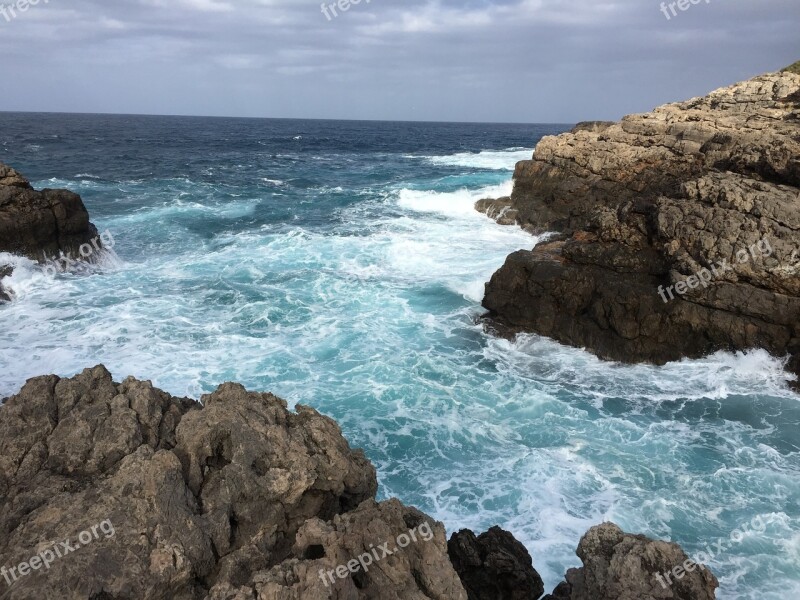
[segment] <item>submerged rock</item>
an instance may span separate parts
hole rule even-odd
[[[794,356],[794,366],[800,353],[800,134],[800,75],[788,71],[764,75],[686,102],[663,106],[650,113],[625,117],[620,123],[582,124],[569,133],[540,140],[532,160],[518,162],[509,210],[516,210],[516,220],[528,230],[561,232],[561,237],[511,255],[487,286],[484,302],[491,319],[506,330],[538,333],[574,346],[583,347],[606,359],[660,364],[685,357],[701,357],[718,350],[765,349],[777,356]]]
[[[448,543],[449,556],[465,587],[469,600],[531,600],[540,598],[545,590],[542,579],[533,567],[532,559],[525,547],[514,538],[512,534],[494,526],[487,532],[477,536],[470,530],[463,530],[453,534]]]

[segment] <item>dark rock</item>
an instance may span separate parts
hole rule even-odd
[[[561,582],[554,590],[551,594],[545,596],[540,600],[570,600],[571,594],[571,586],[566,582]]]
[[[97,229],[89,222],[89,215],[79,195],[65,190],[49,190],[35,191],[24,177],[6,165],[0,164],[0,251],[26,256],[41,262],[46,259],[58,257],[61,252],[72,257],[78,257],[80,245],[88,243],[97,237]]]
[[[787,72],[765,75],[687,102],[663,106],[648,114],[628,116],[619,124],[581,125],[570,133],[542,139],[531,160],[518,162],[509,210],[517,210],[517,221],[529,230],[565,233],[563,238],[512,254],[487,286],[484,305],[497,329],[538,333],[589,350],[606,359],[659,364],[685,357],[700,357],[718,350],[766,349],[777,356],[794,355],[793,369],[800,344],[800,262],[792,259],[800,249],[800,102],[800,75]]]
[[[471,530],[463,530],[453,534],[448,543],[448,554],[467,592],[469,600],[535,600],[541,597],[544,591],[542,579],[533,567],[532,560],[526,548],[509,533],[497,527],[492,527],[489,531],[477,536]]]

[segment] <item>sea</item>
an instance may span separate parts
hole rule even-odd
[[[379,472],[380,498],[397,497],[444,522],[449,531],[503,526],[527,546],[549,592],[579,560],[574,552],[581,537],[593,525],[612,520],[628,531],[679,542],[691,557],[707,563],[720,580],[719,599],[800,599],[800,397],[789,390],[782,360],[761,351],[726,353],[661,366],[615,364],[533,334],[505,340],[489,334],[480,322],[484,285],[510,252],[534,247],[539,239],[517,228],[501,226],[472,209],[476,200],[510,194],[515,162],[530,158],[539,139],[568,130],[569,124],[467,124],[0,113],[0,159],[26,175],[36,188],[67,188],[81,194],[93,221],[114,245],[92,268],[54,274],[24,258],[0,254],[0,261],[14,264],[15,302],[0,306],[0,398],[15,394],[29,377],[52,373],[67,377],[102,362],[119,381],[132,374],[174,394],[198,399],[228,380],[314,408],[337,420],[352,447],[362,447]]]

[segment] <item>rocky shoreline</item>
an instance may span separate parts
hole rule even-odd
[[[597,524],[578,541],[577,558],[580,562],[549,595],[534,565],[537,561],[512,534],[496,526],[479,535],[465,529],[448,535],[443,524],[396,499],[378,502],[376,470],[361,450],[352,450],[334,421],[303,405],[290,412],[282,399],[228,382],[198,401],[176,397],[131,377],[118,384],[102,365],[70,378],[38,376],[0,404],[0,599],[327,600],[712,600],[719,583],[708,568],[693,563],[678,545],[626,533],[612,523]],[[765,348],[777,356],[790,356],[789,368],[800,373],[800,260],[793,262],[800,247],[800,73],[771,73],[699,98],[625,118],[621,123],[586,122],[564,135],[542,139],[532,160],[518,163],[511,197],[480,201],[476,207],[502,224],[522,226],[533,233],[557,232],[534,249],[513,253],[488,284],[484,301],[492,325],[507,332],[532,331],[615,360],[661,362],[726,350]],[[0,250],[40,260],[61,254],[73,256],[98,235],[79,196],[64,190],[35,191],[17,171],[0,164]],[[0,265],[0,282],[11,268]],[[0,287],[0,300],[12,298]]]
[[[512,197],[478,202],[477,209],[505,224],[517,224],[534,233],[553,232],[560,234],[531,249],[514,252],[487,285],[483,303],[490,323],[503,333],[532,332],[591,351],[603,359],[661,364],[687,357],[699,358],[720,350],[736,351],[763,348],[779,358],[788,357],[787,368],[800,376],[800,74],[793,69],[767,74],[685,102],[662,106],[650,113],[625,117],[620,123],[593,122],[579,124],[569,133],[540,140],[532,159],[516,164]]]
[[[446,540],[444,525],[395,499],[376,502],[377,474],[361,450],[352,450],[334,421],[303,405],[290,412],[284,401],[270,394],[247,392],[242,386],[228,382],[198,402],[170,396],[147,382],[129,378],[118,384],[102,365],[65,380],[53,375],[34,378],[0,406],[0,568],[0,599],[177,599],[242,600],[537,600],[545,590],[526,549],[509,534],[496,527],[479,537],[464,529]],[[717,581],[706,568],[685,572],[666,588],[657,577],[690,562],[679,546],[623,533],[616,525],[606,523],[588,531],[577,551],[584,567],[570,570],[549,599],[713,599]]]

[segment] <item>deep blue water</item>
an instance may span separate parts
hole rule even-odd
[[[115,254],[92,272],[49,277],[27,260],[4,256],[18,267],[11,281],[18,300],[0,308],[0,397],[14,393],[28,377],[53,372],[67,376],[102,361],[119,380],[130,374],[147,379],[174,394],[198,397],[227,379],[312,406],[338,420],[352,445],[362,447],[379,469],[382,497],[397,496],[444,521],[448,528],[506,526],[526,544],[550,589],[577,560],[573,552],[581,535],[593,524],[612,519],[628,530],[678,541],[696,558],[707,543],[726,542],[710,563],[722,582],[718,598],[782,599],[800,597],[800,403],[787,388],[780,362],[763,353],[725,354],[660,367],[615,365],[533,335],[512,342],[490,338],[477,323],[484,283],[511,252],[537,242],[519,229],[498,226],[471,208],[476,199],[508,193],[514,162],[529,157],[538,139],[569,126],[350,122],[0,113],[0,160],[18,168],[39,187],[65,187],[82,194],[95,224],[113,236]]]

